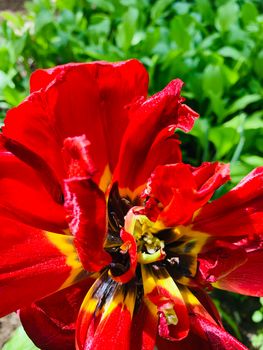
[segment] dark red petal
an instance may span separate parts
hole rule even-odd
[[[76,342],[76,350],[101,350],[106,349],[117,350],[121,349],[125,350],[129,350],[130,336],[130,331],[134,306],[135,302],[136,290],[135,286],[131,284],[122,285],[107,277],[107,271],[93,285],[87,295],[81,307],[77,321]]]
[[[158,316],[157,311],[158,313],[157,307],[153,304],[146,301],[148,300],[142,300],[141,304],[138,310],[134,312],[133,321],[132,319],[131,339],[130,350],[153,350],[155,345],[157,333],[158,333]]]
[[[11,312],[28,305],[36,300],[46,296],[79,281],[85,274],[73,244],[73,237],[42,231],[7,218],[1,217],[0,224],[0,239],[2,243],[0,247],[0,296],[1,300],[0,317]]]
[[[165,155],[168,146],[164,136],[166,133],[169,140],[169,132],[173,133],[177,127],[187,132],[192,128],[194,121],[199,115],[182,104],[182,99],[180,95],[180,91],[183,83],[178,79],[173,81],[160,92],[145,101],[143,100],[135,106],[130,112],[131,116],[129,126],[126,130],[121,147],[119,162],[114,177],[119,183],[120,190],[133,192],[139,186],[144,185],[159,160],[163,165],[165,160],[174,163],[181,160],[181,156],[177,144],[173,141],[172,153],[169,158]],[[158,152],[156,162],[150,160],[153,156],[151,147],[156,141]],[[147,160],[147,165],[141,166]],[[134,164],[140,164],[139,168]],[[159,139],[163,139],[161,143]],[[163,136],[157,136],[158,134]]]
[[[46,190],[36,173],[32,169],[9,152],[0,152],[0,164],[1,168],[0,177],[0,211],[1,215],[7,216],[18,220],[30,225],[48,230],[50,231],[61,232],[68,227],[65,216],[65,212],[63,206],[57,204]]]
[[[37,346],[43,350],[75,350],[75,332],[77,316],[82,302],[87,292],[94,280],[88,279],[74,285],[56,293],[48,297],[44,298],[28,307],[20,309],[19,313],[21,321],[27,333]]]
[[[8,112],[3,131],[4,135],[18,145],[21,144],[32,152],[36,153],[40,159],[47,163],[51,173],[55,175],[60,182],[64,176],[63,163],[60,155],[64,139],[68,137],[85,135],[91,144],[91,156],[101,177],[106,172],[112,172],[115,167],[118,157],[121,140],[128,123],[128,110],[126,106],[141,96],[145,97],[147,93],[148,77],[147,73],[143,66],[136,60],[131,60],[126,62],[114,63],[97,62],[85,64],[73,64],[62,66],[50,72],[38,71],[32,79],[32,90],[38,89],[42,85],[43,89],[33,92],[22,104]],[[39,77],[43,80],[43,84],[35,84]],[[26,162],[30,164],[31,160],[24,156]],[[21,152],[16,149],[16,153],[19,157]]]
[[[188,165],[182,163],[172,164],[173,165],[158,166],[153,173],[149,181],[145,192],[147,196],[156,200],[156,205],[158,204],[160,214],[156,219],[162,222],[166,227],[170,227],[187,223],[192,217],[195,211],[204,205],[211,197],[217,188],[229,179],[229,166],[216,163],[204,163],[200,168],[192,168]],[[147,213],[147,203],[146,205],[146,214],[152,216],[151,212]],[[152,211],[152,206],[149,211]]]
[[[157,350],[211,350],[211,348],[207,341],[201,338],[190,330],[189,335],[184,339],[178,342],[173,341],[169,341],[165,339],[158,336],[157,339],[156,343],[157,347]],[[194,343],[194,347],[193,349],[193,345]],[[216,350],[220,350],[222,349],[218,349]]]
[[[263,230],[262,212],[263,204],[263,166],[253,171],[247,176],[232,190],[218,199],[204,206],[200,212],[196,217],[192,228],[195,230],[205,232],[218,237],[226,236],[230,237],[235,236],[249,235],[251,238],[255,234],[262,234]]]
[[[219,279],[214,285],[215,287],[242,294],[254,296],[263,296],[263,250],[262,248],[257,251],[247,252],[247,261],[242,265],[238,267],[233,271]]]

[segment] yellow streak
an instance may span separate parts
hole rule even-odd
[[[66,257],[66,263],[70,268],[71,266],[71,271],[69,276],[60,288],[61,289],[65,288],[79,281],[81,279],[77,277],[81,275],[82,274],[80,273],[85,271],[79,259],[78,254],[75,248],[74,243],[74,238],[75,237],[66,235],[58,234],[50,232],[46,232],[45,234],[48,240]]]
[[[105,193],[111,181],[112,175],[109,166],[109,164],[107,164],[102,175],[100,179],[99,186],[100,189]]]

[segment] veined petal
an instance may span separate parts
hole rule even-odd
[[[159,214],[156,219],[161,222],[166,227],[173,227],[182,224],[188,223],[192,218],[194,212],[205,204],[212,196],[216,189],[229,179],[229,169],[228,165],[213,163],[204,163],[200,168],[193,168],[186,164],[179,163],[175,164],[158,166],[152,174],[148,182],[145,195],[156,200],[156,204],[159,208]],[[146,213],[149,217],[153,208],[147,214],[147,203],[146,205]]]
[[[75,350],[75,332],[77,316],[82,302],[91,285],[95,281],[92,279],[86,279],[72,286],[64,289],[38,301],[25,308],[19,309],[19,315],[24,328],[29,336],[40,349],[45,350]]]
[[[263,231],[262,212],[263,204],[263,166],[254,170],[249,174],[234,188],[226,194],[203,207],[194,219],[193,225],[193,229],[208,233],[218,239],[223,236],[228,239],[232,236],[247,236],[253,238],[253,235],[257,234],[261,235]]]
[[[22,103],[17,107],[9,111],[5,121],[3,132],[7,141],[5,143],[8,149],[15,143],[17,148],[10,150],[34,167],[36,166],[36,162],[32,163],[33,156],[29,157],[29,153],[37,154],[37,158],[42,165],[39,170],[49,171],[48,179],[61,184],[65,173],[61,156],[64,139],[69,137],[85,135],[91,144],[91,153],[95,163],[98,174],[101,178],[107,169],[112,173],[115,167],[118,157],[121,140],[128,123],[128,105],[142,96],[147,97],[148,75],[142,64],[135,60],[116,63],[97,62],[84,64],[71,64],[58,67],[50,71],[36,71],[31,80],[33,93]],[[24,154],[25,149],[29,151]],[[41,79],[41,83],[37,82]],[[46,162],[47,166],[43,166]]]
[[[101,350],[106,349],[117,350],[119,349],[128,350],[130,341],[130,331],[136,294],[136,288],[133,282],[123,285],[116,282],[110,279],[105,272],[93,285],[85,298],[81,307],[77,322],[76,345],[76,350]]]
[[[0,248],[0,254],[1,258],[0,263],[0,297],[2,301],[0,312],[0,316],[7,314],[68,286],[77,282],[87,276],[79,259],[73,243],[73,237],[39,230],[7,218],[1,217],[0,224],[1,225],[0,236],[2,244]]]
[[[51,231],[61,232],[68,227],[63,206],[56,203],[46,190],[41,181],[34,170],[21,161],[12,154],[3,150],[0,154],[0,163],[1,167],[0,180],[0,214],[6,216],[16,219],[30,225]]]
[[[130,350],[153,350],[156,342],[156,338],[158,331],[158,311],[157,306],[143,298],[140,305],[138,310],[135,310],[132,323],[131,335],[132,333],[131,339]]]
[[[160,92],[146,100],[142,100],[130,110],[130,123],[123,137],[118,165],[113,178],[118,181],[121,194],[130,192],[133,193],[137,187],[144,185],[157,163],[151,161],[153,148],[151,148],[154,143],[158,150],[158,154],[167,150],[164,134],[169,135],[169,129],[173,134],[176,127],[185,131],[189,131],[198,115],[188,107],[182,104],[183,99],[180,95],[180,91],[183,84],[181,80],[177,79],[171,82]],[[177,144],[173,142],[172,152],[169,157],[163,155],[158,157],[162,165],[165,160],[173,163],[181,160],[181,156]],[[143,164],[146,158],[146,164],[141,170],[133,164]],[[158,134],[163,136],[156,137]],[[162,143],[160,140],[164,137]]]
[[[242,294],[259,297],[263,295],[263,248],[246,253],[247,261],[243,264],[228,274],[217,280],[213,285],[214,287]]]
[[[209,249],[206,253],[200,255],[198,259],[199,263],[198,276],[200,279],[201,283],[212,283],[223,278],[243,264],[247,261],[247,253],[243,248],[233,244],[226,242],[214,241],[214,248]]]
[[[157,306],[159,317],[159,335],[167,339],[174,340],[180,340],[186,337],[189,331],[189,319],[186,306],[179,290],[175,283],[164,268],[158,268],[158,270],[153,270],[152,267],[142,265],[142,273],[144,292],[145,297],[150,302]]]

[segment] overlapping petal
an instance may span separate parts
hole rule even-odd
[[[91,153],[99,175],[112,172],[115,167],[118,157],[121,140],[128,123],[128,110],[127,106],[140,97],[145,98],[147,93],[148,77],[147,73],[143,66],[137,60],[115,63],[96,62],[91,64],[69,64],[50,71],[37,71],[32,78],[32,88],[33,92],[22,104],[8,112],[3,132],[5,136],[4,143],[9,149],[15,142],[16,146],[11,151],[33,166],[37,166],[39,164],[32,164],[32,157],[28,156],[33,152],[37,155],[38,163],[46,163],[50,174],[61,183],[65,173],[61,156],[61,150],[65,138],[75,136],[85,135],[91,144]],[[36,83],[41,77],[42,83]],[[42,170],[43,166],[40,166],[38,170]]]
[[[1,260],[0,261],[0,293],[1,303],[0,316],[4,315],[30,304],[34,301],[46,296],[79,281],[86,275],[73,244],[73,237],[44,231],[30,227],[17,221],[1,217],[0,224],[0,237],[2,243],[0,249]]]
[[[207,232],[215,237],[227,239],[227,237],[238,236],[248,236],[253,238],[253,235],[262,234],[263,230],[262,213],[263,209],[263,167],[259,167],[246,176],[238,185],[226,194],[203,207],[196,217],[193,223],[193,229],[198,231]]]
[[[30,305],[19,310],[19,315],[23,326],[27,333],[37,346],[43,350],[75,350],[75,337],[76,319],[82,302],[91,285],[95,281],[92,279],[86,279],[72,286],[64,289],[38,301]]]
[[[203,206],[212,196],[215,190],[225,182],[229,180],[229,169],[228,165],[216,163],[205,163],[198,168],[194,168],[188,165],[181,163],[166,165],[157,167],[151,176],[146,189],[145,194],[156,201],[156,207],[158,204],[159,210],[159,214],[155,219],[162,222],[165,227],[173,227],[182,224],[186,224],[190,222],[196,210]],[[149,208],[149,213],[147,213],[147,203],[146,205],[146,215],[151,216],[152,207]]]
[[[84,300],[80,310],[77,323],[76,346],[76,350],[100,350],[103,348],[114,350],[122,349],[129,350],[130,334],[133,312],[135,303],[136,289],[135,284],[126,284],[122,285],[107,277],[107,271],[93,284]]]
[[[94,181],[94,169],[92,161],[89,154],[89,148],[90,144],[86,139],[84,135],[80,137],[67,138],[64,143],[63,151],[65,162],[65,166],[67,170],[67,179],[64,180],[65,204],[65,208],[68,214],[67,218],[69,223],[70,231],[74,238],[74,242],[83,265],[87,271],[98,271],[110,262],[111,258],[104,250],[104,243],[106,236],[106,230],[107,224],[106,219],[106,205],[105,196]]]
[[[151,173],[157,165],[164,164],[168,161],[174,163],[182,160],[176,139],[171,142],[171,136],[177,128],[188,131],[192,128],[194,121],[199,115],[182,103],[184,99],[180,95],[181,88],[183,84],[181,80],[177,79],[168,84],[162,91],[154,95],[146,100],[142,100],[135,105],[130,112],[132,121],[124,134],[120,152],[120,156],[118,166],[115,172],[114,178],[119,182],[119,186],[122,194],[128,194],[134,197],[139,194],[138,188],[145,184]],[[158,154],[154,163],[152,159],[153,155],[153,150],[158,144]],[[146,163],[140,171],[134,164],[142,164],[146,159]],[[169,158],[166,152],[168,147],[167,142],[171,145]]]
[[[68,227],[63,206],[56,203],[51,196],[46,190],[36,173],[32,169],[17,158],[11,153],[3,150],[0,154],[1,171],[0,174],[0,211],[1,215],[10,217],[30,225],[51,231],[60,232],[62,233]]]

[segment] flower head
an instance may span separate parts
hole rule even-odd
[[[179,79],[173,81],[159,93],[147,98],[148,76],[143,66],[136,60],[112,64],[103,62],[84,64],[72,64],[35,72],[31,78],[31,94],[25,101],[8,113],[1,138],[1,235],[3,244],[1,248],[0,277],[1,316],[20,308],[20,316],[25,329],[36,344],[44,350],[69,349],[93,350],[110,349],[153,350],[156,345],[158,349],[191,349],[195,348],[230,350],[246,348],[224,331],[218,313],[205,291],[213,286],[250,295],[263,295],[263,288],[258,267],[262,262],[262,225],[261,221],[263,183],[262,176],[263,168],[258,168],[250,174],[235,188],[219,199],[209,202],[216,189],[229,180],[229,166],[219,163],[204,163],[196,168],[183,163],[176,128],[189,132],[198,115],[185,104],[180,94],[182,83]]]

